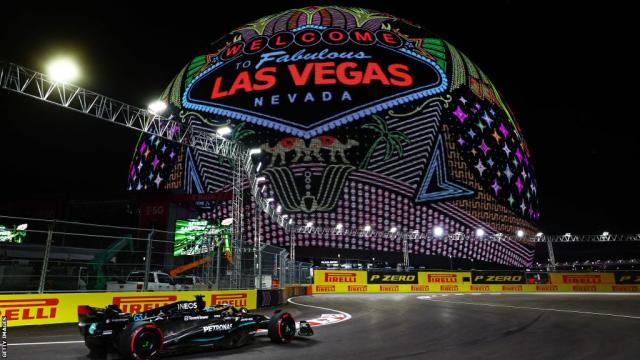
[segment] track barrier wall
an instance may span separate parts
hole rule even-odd
[[[314,278],[313,293],[385,293],[408,292],[502,292],[506,293],[537,292],[640,292],[640,272],[628,271],[580,273],[505,271],[432,272],[416,271],[402,272],[345,270],[314,270]]]
[[[257,308],[257,290],[229,290],[227,291],[184,291],[162,292],[114,292],[92,293],[61,293],[0,295],[0,315],[6,316],[8,327],[30,325],[36,325],[77,322],[77,310],[79,305],[88,305],[96,307],[105,307],[110,304],[117,304],[122,311],[135,313],[155,308],[181,300],[194,300],[194,295],[204,294],[207,306],[215,304],[230,304],[236,307],[245,307],[252,310]]]

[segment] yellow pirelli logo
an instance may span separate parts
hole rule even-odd
[[[429,286],[427,285],[411,285],[411,291],[414,292],[428,292],[429,290]]]
[[[459,291],[459,289],[458,285],[440,285],[440,291],[446,292],[450,292]]]
[[[490,286],[488,285],[470,285],[470,291],[481,292],[486,292],[490,291]]]
[[[357,280],[357,274],[352,272],[325,272],[324,277],[325,282],[338,282],[355,283]]]
[[[367,292],[367,285],[348,285],[348,291],[351,292]]]
[[[399,290],[399,285],[380,285],[380,292],[398,292]]]
[[[573,291],[580,292],[596,292],[597,290],[597,286],[593,285],[573,285],[572,287]]]
[[[546,284],[544,285],[536,285],[536,291],[546,291],[551,292],[558,291],[559,289],[557,285]]]
[[[112,298],[112,303],[118,306],[123,312],[136,313],[142,312],[163,306],[177,301],[177,296],[173,295],[167,295],[163,296],[116,296]]]
[[[506,291],[521,292],[523,291],[523,289],[522,285],[503,285],[502,287],[502,291]]]
[[[456,283],[457,281],[457,274],[428,274],[428,279],[427,277],[428,282],[433,283]]]
[[[335,285],[316,285],[316,289],[315,287],[316,292],[335,292],[336,290]]]
[[[602,283],[602,280],[600,275],[579,275],[575,274],[577,275],[564,275],[562,276],[563,280],[564,283],[569,284],[597,284]]]
[[[640,289],[638,286],[634,285],[614,285],[613,284],[612,289],[614,292],[636,292],[640,291]]]
[[[41,299],[7,299],[0,300],[0,315],[6,316],[7,320],[25,320],[48,319],[53,319],[56,317],[57,307],[59,300],[58,298],[43,298]]]
[[[229,294],[211,294],[211,305],[222,304],[227,304],[231,305],[235,307],[247,307],[247,293],[231,293]]]

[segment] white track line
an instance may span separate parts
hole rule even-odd
[[[322,307],[311,305],[303,304],[295,302],[290,298],[288,300],[289,303],[300,306],[308,307],[325,310],[334,312],[339,313],[345,316],[345,318],[341,320],[331,323],[332,324],[336,324],[351,319],[351,315],[348,313],[338,310]]]
[[[478,303],[457,301],[437,300],[432,298],[430,299],[424,299],[427,301],[447,303],[454,304],[460,304],[482,306],[493,307],[497,307],[529,310],[548,311],[557,312],[572,313],[586,315],[606,316],[613,317],[625,318],[630,319],[640,319],[640,316],[636,316],[595,312],[572,310],[560,309],[544,308],[521,306],[508,305],[496,304]]]
[[[84,341],[55,341],[51,342],[44,342],[24,343],[11,343],[8,345],[9,347],[16,346],[35,345],[41,345],[60,344],[69,344],[80,343],[84,343]]]

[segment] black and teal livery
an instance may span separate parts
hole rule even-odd
[[[96,308],[88,306],[79,306],[78,311],[80,332],[84,337],[86,346],[92,351],[105,352],[114,350],[129,359],[154,359],[163,354],[201,349],[224,348],[238,347],[250,343],[259,332],[264,330],[274,343],[287,343],[297,335],[310,336],[314,334],[308,323],[302,321],[297,324],[289,313],[277,311],[270,317],[258,314],[250,313],[244,308],[239,309],[229,305],[206,306],[202,296],[196,296],[195,301],[181,301],[136,314],[124,313],[115,305],[110,305],[106,308]]]

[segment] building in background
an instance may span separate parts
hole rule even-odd
[[[308,7],[266,16],[226,34],[185,65],[162,94],[173,119],[189,124],[192,128],[212,131],[229,126],[232,131],[227,137],[263,152],[254,159],[272,202],[298,224],[361,229],[368,225],[373,230],[429,233],[438,225],[447,233],[475,234],[481,228],[487,236],[499,233],[513,235],[520,229],[528,236],[535,234],[540,215],[536,179],[526,142],[512,112],[489,78],[458,49],[420,26],[386,13],[346,7]],[[129,191],[163,190],[180,193],[229,193],[232,173],[229,160],[143,134],[135,149],[128,176]],[[533,260],[534,248],[524,242],[438,241],[417,238],[409,244],[411,254],[438,255],[494,262],[512,266],[529,266]],[[313,248],[402,252],[401,241],[383,237],[299,234],[295,238],[300,251]],[[230,200],[195,202],[200,218],[221,219],[231,215]],[[265,243],[286,246],[290,240],[283,230],[263,216],[259,230]],[[244,221],[246,241],[254,240],[255,221]],[[245,201],[245,219],[252,219],[256,212],[251,202]]]

